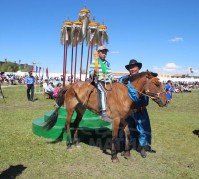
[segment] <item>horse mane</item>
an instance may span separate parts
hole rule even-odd
[[[129,77],[129,79],[131,82],[137,80],[139,78],[141,78],[145,76],[145,77],[149,75],[149,74],[153,77],[157,77],[158,75],[158,74],[147,70],[146,72],[142,72]]]
[[[147,72],[143,72],[139,73],[129,77],[130,82],[137,80],[138,78],[142,78],[142,77],[146,76]]]
[[[128,75],[128,78],[124,78],[122,81],[122,83],[127,84],[130,79],[130,83],[131,82],[146,75],[146,72],[142,72],[137,74],[136,74],[132,76]]]

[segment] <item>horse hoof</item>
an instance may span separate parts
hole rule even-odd
[[[72,152],[72,146],[70,145],[67,146],[67,151]]]
[[[144,148],[142,148],[140,152],[140,153],[142,157],[142,158],[146,158],[147,154]]]
[[[76,144],[77,149],[78,148],[81,148],[80,144]]]
[[[68,148],[67,150],[68,152],[72,152],[72,148]]]
[[[129,152],[128,152],[124,154],[124,158],[126,159],[130,159],[131,156]]]
[[[117,158],[115,158],[113,159],[112,160],[113,163],[118,163],[119,161],[119,159]]]

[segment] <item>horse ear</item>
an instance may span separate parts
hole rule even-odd
[[[148,79],[149,72],[147,68],[146,72],[146,76]]]
[[[149,70],[148,72],[148,68],[146,72],[146,77],[149,79],[153,78],[153,76]]]
[[[158,73],[151,72],[151,74],[155,77],[159,76],[158,75]]]

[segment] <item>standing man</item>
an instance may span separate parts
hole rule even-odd
[[[171,80],[168,80],[165,87],[167,98],[167,99],[169,103],[172,99],[172,93],[174,92],[174,88],[173,90]]]
[[[30,75],[25,78],[25,82],[27,89],[27,97],[28,101],[32,101],[33,103],[34,93],[34,87],[35,79],[33,75],[32,76],[32,71],[30,71],[29,74]]]
[[[112,83],[112,73],[111,69],[110,64],[106,59],[107,53],[109,50],[104,46],[100,46],[98,50],[98,58],[95,58],[93,62],[90,64],[89,75],[91,79],[92,80],[94,81],[96,86],[98,90],[98,101],[99,111],[101,112],[102,120],[106,122],[112,122],[110,118],[107,116],[106,111],[106,95],[107,95],[105,87],[107,83]]]
[[[131,137],[135,136],[135,132],[137,129],[138,134],[139,150],[141,154],[142,157],[145,158],[147,154],[146,155],[146,151],[155,152],[155,151],[151,149],[150,144],[151,146],[151,128],[150,121],[146,107],[149,103],[149,99],[148,96],[143,96],[139,98],[138,98],[136,90],[134,89],[132,85],[130,86],[128,86],[129,95],[134,102],[135,103],[133,112],[126,120],[129,126]],[[124,78],[125,79],[137,74],[142,67],[142,63],[138,62],[134,59],[133,59],[128,62],[130,63],[124,67],[129,71],[130,74],[126,76],[120,78],[119,81],[122,82]],[[135,125],[136,130],[133,130],[134,126]]]

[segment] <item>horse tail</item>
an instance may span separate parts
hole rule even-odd
[[[68,87],[66,87],[62,88],[59,92],[57,99],[56,97],[56,102],[59,108],[60,107],[64,104],[64,98],[65,94],[68,89]]]
[[[60,107],[56,108],[55,110],[51,115],[47,121],[46,120],[43,126],[44,129],[49,130],[56,124],[58,117],[58,111]]]
[[[63,88],[62,88],[59,93],[57,98],[56,99],[57,106],[55,110],[51,115],[48,120],[44,123],[43,128],[47,130],[49,130],[56,124],[58,117],[58,112],[61,107],[64,103],[64,96],[66,92],[68,89],[67,87]]]

